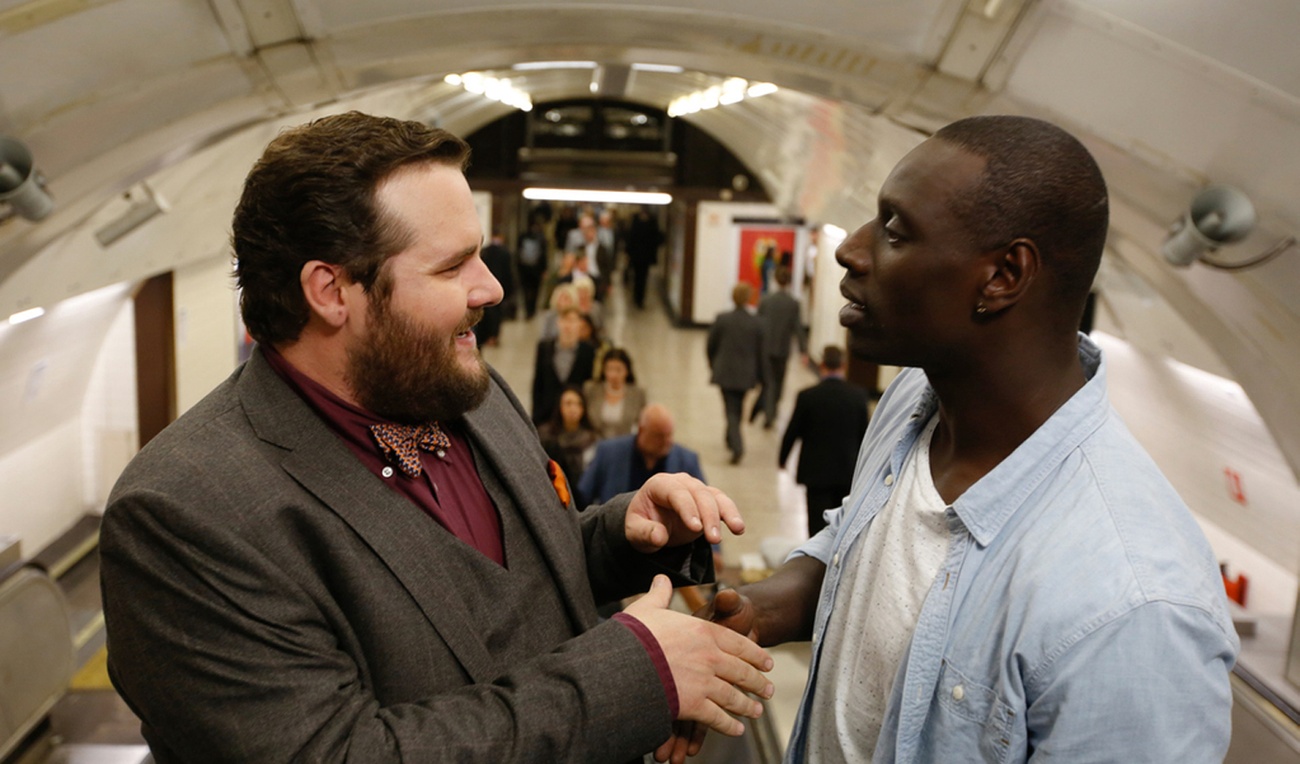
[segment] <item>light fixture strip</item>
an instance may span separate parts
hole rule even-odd
[[[532,110],[533,106],[528,94],[514,87],[509,78],[501,78],[476,72],[466,72],[462,74],[452,73],[445,76],[443,81],[450,85],[460,87],[471,93],[477,94],[527,112]]]
[[[721,84],[676,98],[668,106],[667,113],[671,118],[736,103],[749,99],[765,96],[778,91],[779,87],[772,83],[751,83],[741,78],[729,78]]]
[[[8,321],[9,325],[17,325],[43,316],[45,312],[44,308],[37,307],[18,312],[9,316]]]
[[[659,192],[608,191],[602,190],[531,187],[523,190],[522,194],[525,199],[533,200],[636,204],[659,205],[666,205],[672,202],[671,194]]]

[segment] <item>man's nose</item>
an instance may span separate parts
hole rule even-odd
[[[477,269],[474,274],[475,282],[471,287],[469,295],[469,307],[484,307],[498,304],[503,300],[504,290],[499,282],[481,259],[476,257],[474,262]]]
[[[859,272],[865,267],[868,255],[873,244],[872,223],[869,222],[853,232],[836,248],[835,259],[840,265],[853,272]]]

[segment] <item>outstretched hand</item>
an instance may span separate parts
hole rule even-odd
[[[695,611],[694,616],[723,626],[757,643],[758,637],[755,625],[755,609],[751,600],[734,589],[724,589],[718,591],[710,602]],[[697,755],[701,749],[708,730],[705,726],[686,721],[675,722],[673,735],[654,752],[655,761],[673,764],[684,764],[686,758]]]
[[[720,490],[684,473],[661,473],[651,477],[634,496],[626,512],[625,531],[627,539],[638,552],[649,554],[664,548],[690,543],[703,535],[711,544],[722,541],[721,528],[723,524],[735,535],[744,533],[744,522],[734,502]]]
[[[744,725],[730,714],[756,719],[762,712],[762,704],[745,694],[750,693],[769,699],[774,689],[763,673],[771,669],[772,660],[768,653],[752,641],[716,624],[669,609],[672,588],[667,576],[656,576],[648,593],[626,608],[625,612],[640,621],[653,635],[666,659],[677,691],[679,704],[677,722],[697,722],[698,734],[688,733],[686,742],[682,742],[680,756],[672,759],[679,764],[686,757],[690,737],[702,741],[706,728],[731,736],[743,735]],[[673,749],[676,735],[656,752]]]

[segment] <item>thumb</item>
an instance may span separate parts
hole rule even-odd
[[[743,607],[743,600],[739,593],[733,589],[724,589],[717,592],[713,600],[714,619],[724,619],[738,613]]]
[[[655,576],[648,592],[642,599],[648,606],[663,609],[669,606],[673,592],[671,583],[667,576],[661,574]]]

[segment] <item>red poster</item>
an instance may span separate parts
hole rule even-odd
[[[785,226],[767,226],[741,225],[740,230],[740,240],[737,279],[750,284],[754,287],[753,303],[756,303],[763,294],[776,289],[774,271],[778,264],[791,264],[796,240],[796,228]]]

